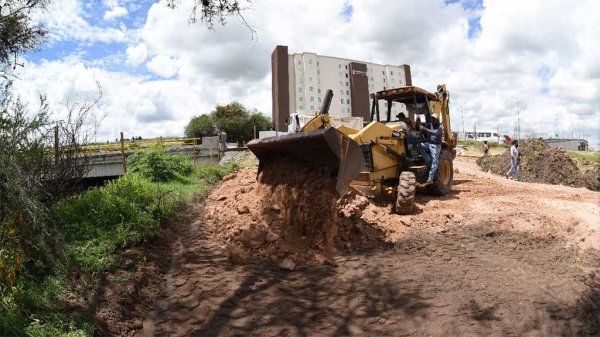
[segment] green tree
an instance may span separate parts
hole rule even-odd
[[[185,128],[185,136],[189,138],[199,138],[209,136],[216,136],[216,129],[215,122],[211,115],[204,115],[200,115],[192,118],[188,124]]]
[[[256,126],[256,131],[269,130],[272,126],[272,121],[256,110],[251,111],[238,102],[233,102],[226,105],[219,105],[208,115],[202,115],[194,117],[188,124],[185,129],[185,135],[188,137],[196,137],[216,135],[217,129],[226,133],[228,141],[248,141],[254,138],[254,129]]]
[[[234,102],[224,106],[217,106],[215,110],[211,113],[216,123],[218,129],[226,133],[228,141],[240,141],[249,140],[245,136],[245,131],[246,123],[249,118],[249,113],[243,105],[237,102]]]
[[[263,131],[272,129],[272,121],[261,113],[255,110],[251,113],[246,125],[245,129],[249,134],[244,135],[247,137],[244,139],[253,139],[255,135],[253,134],[256,127],[257,137],[258,135],[258,131]]]
[[[47,4],[48,0],[6,0],[0,2],[0,61],[1,71],[4,73],[11,70],[10,68],[17,65],[17,58],[24,53],[36,50],[44,40],[47,32],[40,24],[34,21],[32,13],[38,10],[44,9]]]

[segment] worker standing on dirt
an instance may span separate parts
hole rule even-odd
[[[484,140],[483,145],[483,152],[484,156],[487,156],[489,151],[489,146],[486,140],[485,142]]]
[[[509,170],[506,174],[506,178],[509,178],[513,173],[514,175],[514,180],[516,181],[520,181],[520,152],[518,149],[518,140],[514,140],[510,149],[511,161],[511,166]]]
[[[432,129],[428,129],[422,125],[420,127],[421,131],[427,134],[429,141],[429,147],[431,158],[431,165],[427,182],[425,183],[432,183],[434,177],[438,170],[439,158],[441,152],[441,148],[443,133],[443,129],[440,124],[436,117],[432,117],[431,120]]]

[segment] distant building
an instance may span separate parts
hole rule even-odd
[[[584,139],[545,139],[546,142],[550,147],[555,148],[562,147],[563,149],[577,151],[588,151],[589,149],[588,145],[588,141]]]
[[[336,115],[362,117],[367,122],[370,115],[370,103],[369,93],[393,87],[410,86],[412,83],[409,65],[384,65],[335,57],[323,56],[308,52],[288,54],[288,46],[277,46],[272,54],[272,100],[273,104],[272,115],[275,126],[278,131],[287,131],[286,118],[292,113],[310,115],[320,108],[327,89],[332,89],[334,94],[333,100],[330,108],[330,113]]]

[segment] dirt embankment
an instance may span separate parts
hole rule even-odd
[[[340,199],[335,189],[336,179],[333,171],[325,167],[308,165],[286,158],[271,161],[269,168],[260,173],[257,182],[256,169],[243,169],[225,178],[223,184],[208,197],[206,213],[207,224],[221,240],[230,246],[232,260],[237,263],[243,262],[250,256],[269,259],[277,263],[283,263],[289,267],[299,261],[303,262],[311,260],[323,261],[328,259],[338,251],[364,248],[378,245],[386,239],[382,228],[378,228],[364,212],[370,203],[366,198],[353,194]]]
[[[600,169],[592,170],[585,172],[581,172],[575,163],[564,149],[558,148],[550,148],[544,140],[540,139],[527,139],[520,144],[519,149],[521,152],[521,181],[528,182],[532,182],[579,187],[585,187],[594,190],[600,190]],[[498,175],[505,175],[509,168],[511,160],[509,149],[502,154],[493,156],[485,156],[478,159],[477,162],[482,169]]]

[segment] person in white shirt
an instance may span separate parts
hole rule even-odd
[[[506,178],[509,178],[513,173],[514,175],[514,180],[519,182],[520,178],[520,153],[518,149],[518,140],[514,140],[512,145],[510,149],[511,161],[511,166],[509,170],[506,174]]]

